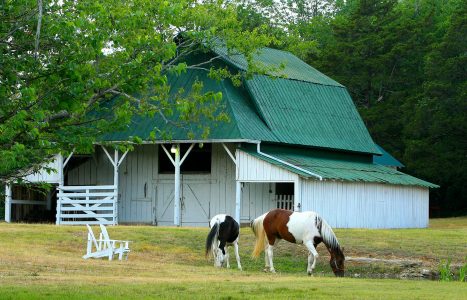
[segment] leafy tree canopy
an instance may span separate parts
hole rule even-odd
[[[251,30],[245,29],[238,15],[236,6],[226,1],[210,1],[182,0],[177,1],[155,0],[102,1],[86,0],[75,1],[5,0],[0,3],[0,184],[16,178],[22,174],[36,170],[45,158],[59,152],[89,151],[98,136],[106,132],[122,128],[128,124],[133,114],[158,114],[165,119],[177,110],[185,121],[204,113],[210,114],[209,118],[224,119],[222,112],[202,108],[217,103],[222,95],[205,92],[197,85],[193,90],[199,93],[198,97],[177,98],[176,105],[168,101],[167,96],[170,88],[167,82],[167,74],[179,74],[191,68],[209,68],[206,61],[189,64],[183,58],[197,51],[207,50],[215,42],[222,40],[230,50],[242,53],[250,60],[255,49],[271,42],[263,33],[261,26]],[[212,69],[210,74],[218,79],[237,75],[225,71]],[[100,111],[96,115],[90,111]]]

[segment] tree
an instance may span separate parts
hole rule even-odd
[[[438,207],[444,215],[458,215],[467,213],[466,185],[467,153],[467,58],[465,50],[467,43],[467,7],[464,0],[451,1],[449,5],[444,6],[441,12],[442,17],[432,34],[434,38],[429,51],[424,57],[424,72],[425,78],[418,101],[413,106],[413,113],[404,131],[406,147],[404,158],[407,162],[407,167],[413,170],[415,174],[426,178],[430,178],[441,186],[435,193],[432,199],[433,205]]]
[[[208,68],[207,61],[188,63],[184,58],[197,51],[208,51],[213,44],[222,41],[230,49],[244,54],[251,63],[252,52],[270,40],[256,30],[243,30],[235,7],[227,2],[184,0],[179,1],[145,0],[115,1],[110,0],[98,1],[85,0],[81,1],[5,0],[0,5],[0,184],[19,178],[26,173],[35,171],[45,159],[58,152],[81,151],[89,150],[98,137],[104,133],[127,125],[133,114],[159,114],[163,119],[177,110],[185,121],[207,110],[213,119],[223,119],[222,112],[202,109],[203,105],[216,106],[221,95],[195,89],[200,93],[199,97],[179,98],[175,106],[167,97],[170,87],[166,79],[169,74],[176,75],[190,68]],[[218,78],[233,76],[224,70],[211,69],[210,74]],[[193,111],[193,107],[199,109],[198,113]]]

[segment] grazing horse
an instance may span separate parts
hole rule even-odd
[[[337,239],[331,228],[326,221],[313,211],[301,212],[293,212],[288,210],[278,209],[274,209],[262,215],[251,222],[251,226],[256,237],[256,243],[252,256],[257,258],[264,249],[265,253],[265,271],[275,272],[273,264],[273,247],[277,239],[283,239],[292,243],[303,243],[309,251],[307,273],[311,275],[316,263],[318,256],[316,246],[323,241],[331,255],[330,264],[335,275],[340,277],[344,275],[344,262],[345,258]],[[266,238],[269,243],[266,245]]]
[[[206,256],[208,256],[209,252],[212,252],[214,259],[214,266],[221,267],[226,263],[226,267],[230,269],[229,259],[228,246],[233,245],[235,252],[238,268],[242,271],[238,249],[239,225],[231,216],[224,214],[219,214],[212,218],[209,225],[211,229],[207,237],[206,244]]]

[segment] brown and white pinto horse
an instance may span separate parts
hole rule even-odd
[[[293,212],[288,210],[278,209],[274,209],[264,214],[252,221],[251,226],[256,237],[256,243],[252,256],[257,258],[264,249],[265,253],[265,271],[275,272],[273,264],[273,247],[277,239],[283,239],[292,243],[303,243],[309,251],[307,273],[311,275],[316,263],[318,256],[316,249],[317,245],[322,242],[325,244],[331,256],[330,263],[332,270],[336,276],[344,276],[344,264],[345,258],[337,239],[331,227],[317,213],[312,211],[302,212]]]

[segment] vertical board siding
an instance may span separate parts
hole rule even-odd
[[[41,169],[36,173],[31,174],[25,177],[25,181],[36,182],[58,183],[60,182],[59,174],[58,170],[60,166],[59,161],[60,159],[64,159],[59,154],[55,155],[52,161],[45,165],[46,168],[50,168],[56,170],[56,172],[52,172],[49,174],[46,170],[42,169]]]
[[[313,210],[319,212],[333,227],[348,228],[404,228],[428,226],[428,188],[359,182],[315,181],[303,179],[299,181],[301,185],[302,210]],[[157,145],[141,145],[127,155],[119,169],[119,193],[118,210],[120,223],[142,223],[162,225],[173,225],[173,208],[174,176],[170,174],[158,174]],[[212,169],[210,174],[187,174],[182,176],[182,187],[181,194],[185,203],[182,212],[182,226],[207,226],[207,221],[215,215],[220,213],[235,214],[235,192],[236,166],[220,144],[212,144]],[[238,180],[243,181],[242,190],[241,221],[246,223],[274,207],[275,185],[267,182],[296,182],[299,176],[258,159],[241,151],[237,151],[239,165]],[[68,172],[68,185],[80,185],[113,184],[113,167],[101,149],[97,147],[95,157]],[[228,145],[229,149],[234,150],[233,145]],[[143,192],[146,183],[146,196]]]
[[[325,218],[331,226],[342,228],[424,228],[428,226],[428,210],[429,200],[428,188],[423,188],[411,186],[399,186],[374,183],[352,182],[318,181],[304,180],[302,186],[302,210],[312,210],[317,212]]]
[[[252,156],[242,151],[237,151],[238,158],[239,164],[239,169],[238,180],[243,181],[252,181],[250,182],[259,181],[282,182],[286,181],[293,182],[298,179],[298,175]]]
[[[119,221],[122,223],[141,223],[152,224],[154,221],[154,211],[153,206],[154,200],[153,193],[154,189],[153,184],[152,171],[155,166],[156,156],[156,145],[144,145],[136,147],[134,151],[128,153],[126,157],[123,161],[119,169]]]

